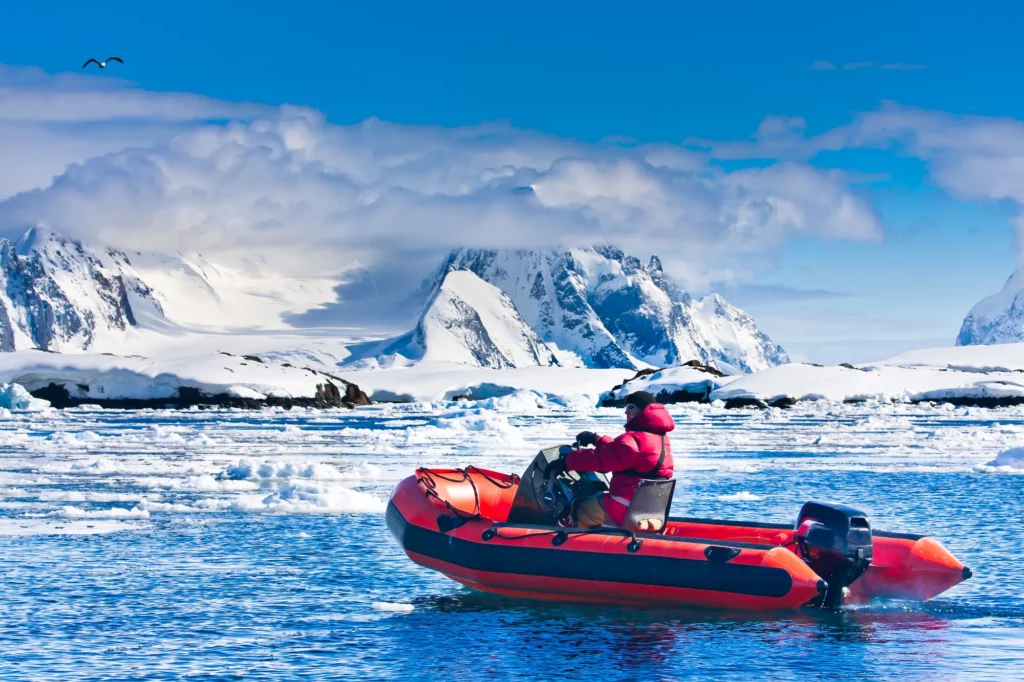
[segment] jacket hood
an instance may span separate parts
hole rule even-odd
[[[674,421],[663,404],[654,403],[649,405],[638,415],[626,423],[625,427],[627,431],[642,431],[662,435],[674,430]]]

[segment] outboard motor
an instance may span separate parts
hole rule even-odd
[[[866,571],[872,560],[872,538],[869,520],[865,513],[846,506],[812,502],[808,502],[802,507],[796,526],[795,540],[800,555],[817,574],[827,582],[828,588],[821,601],[820,606],[835,608],[843,604],[844,590]]]

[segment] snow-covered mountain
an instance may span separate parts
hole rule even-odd
[[[352,354],[345,364],[363,367],[387,367],[400,366],[419,361],[453,362],[477,367],[506,368],[558,365],[557,360],[548,347],[520,315],[509,297],[496,287],[482,280],[470,271],[452,270],[444,273],[426,302],[414,330],[395,339],[361,344],[349,348]]]
[[[0,240],[0,350],[7,351],[34,347],[53,351],[86,350],[124,333],[128,328],[138,324],[138,311],[162,317],[162,310],[151,289],[135,274],[123,253],[111,250],[97,254],[52,232],[39,228],[32,228],[15,244],[6,239]]]
[[[1000,291],[981,300],[975,305],[964,319],[956,341],[957,346],[998,344],[1024,341],[1024,270],[1017,270],[1010,277]]]
[[[605,368],[671,367],[694,359],[727,370],[749,372],[788,362],[785,352],[757,328],[751,317],[715,294],[697,301],[665,277],[660,260],[654,256],[646,264],[613,246],[572,250],[454,250],[435,274],[435,286],[451,270],[468,270],[508,294],[520,315],[552,349],[561,364]]]
[[[143,330],[151,335],[192,331],[221,333],[228,330],[287,329],[286,314],[300,313],[335,300],[337,281],[324,278],[294,279],[275,274],[257,259],[231,266],[212,263],[198,254],[126,252],[108,248],[90,248],[38,226],[27,231],[16,243],[0,238],[0,352],[33,348],[63,352],[96,351],[126,352],[125,341],[141,342]]]

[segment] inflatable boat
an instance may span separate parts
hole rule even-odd
[[[972,573],[936,540],[922,536],[873,530],[865,513],[842,505],[807,502],[800,511],[796,525],[668,517],[675,481],[644,481],[633,498],[624,526],[581,529],[570,526],[573,502],[607,489],[607,478],[600,474],[567,472],[545,479],[544,466],[571,448],[562,446],[541,451],[522,477],[471,467],[463,469],[421,469],[398,484],[389,501],[385,518],[390,531],[413,561],[475,589],[516,597],[637,604],[684,605],[738,609],[771,610],[811,606],[834,607],[875,599],[928,600],[970,577]],[[639,526],[660,528],[657,532],[640,532]]]

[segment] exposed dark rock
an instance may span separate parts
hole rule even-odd
[[[709,373],[717,377],[722,377],[726,376],[725,373],[714,367],[702,363],[698,360],[694,359],[684,363],[678,366],[692,368]]]
[[[842,363],[838,366],[843,368],[852,369],[858,369],[849,363]]]
[[[768,403],[762,400],[754,398],[731,398],[724,401],[726,409],[746,408],[751,407],[762,409],[769,407]]]
[[[941,404],[946,403],[956,406],[978,407],[987,408],[1008,407],[1024,405],[1024,396],[1006,396],[1002,397],[984,397],[978,398],[960,397],[946,398],[939,400],[919,400],[913,401],[914,404],[931,403]]]
[[[243,398],[222,393],[209,395],[193,387],[179,387],[177,395],[164,398],[138,399],[116,399],[92,397],[72,397],[64,384],[51,383],[30,393],[35,397],[49,401],[53,407],[62,409],[87,404],[113,409],[184,409],[196,406],[201,408],[218,407],[250,409],[260,409],[266,407],[283,407],[288,410],[294,407],[330,408],[341,407],[353,408],[359,405],[368,405],[372,404],[364,392],[355,384],[332,377],[342,384],[344,392],[332,381],[328,380],[318,385],[314,397],[284,398],[269,396],[265,399]]]
[[[712,386],[710,380],[698,390],[690,391],[685,390],[667,391],[663,390],[658,392],[655,396],[656,401],[663,404],[669,404],[687,402],[708,402]],[[637,371],[634,376],[615,386],[601,397],[600,406],[605,407],[625,407],[625,402],[623,398],[613,397],[629,383],[635,380],[654,375],[664,370],[653,368],[645,368]],[[679,366],[696,369],[717,377],[726,376],[717,369],[703,364],[696,360],[692,360]]]
[[[364,392],[355,384],[333,374],[322,372],[319,373],[323,375],[345,387],[345,395],[340,399],[350,407],[361,406],[367,406],[373,404],[365,392]],[[318,372],[309,368],[303,368],[314,373]]]
[[[246,360],[263,364],[265,362],[257,356],[253,355],[243,355],[242,357]]]

